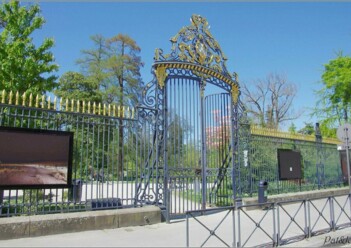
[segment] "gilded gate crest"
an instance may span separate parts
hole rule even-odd
[[[206,67],[213,69],[218,72],[229,75],[226,69],[226,65],[225,64],[227,59],[223,53],[217,41],[213,37],[209,30],[209,26],[206,19],[198,15],[192,15],[191,20],[191,25],[187,27],[183,27],[175,36],[171,38],[172,46],[172,50],[176,55],[178,52],[179,59],[182,61],[188,61],[193,63],[197,63]]]
[[[209,25],[206,19],[200,16],[195,14],[190,17],[191,25],[181,28],[179,32],[169,40],[172,42],[171,53],[167,54],[163,54],[163,49],[156,49],[154,58],[155,62],[156,75],[161,79],[161,71],[163,76],[166,75],[164,69],[167,68],[184,68],[191,69],[195,74],[205,78],[216,78],[227,84],[231,88],[227,90],[230,91],[233,97],[233,101],[236,102],[239,94],[239,88],[236,73],[230,74],[227,69],[226,64],[227,59],[221,49],[219,44],[213,37],[209,30]],[[159,82],[162,89],[164,82]],[[158,68],[162,63],[162,70]]]

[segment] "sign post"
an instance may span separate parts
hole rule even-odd
[[[346,147],[346,152],[347,168],[348,178],[349,190],[350,195],[351,193],[350,174],[350,170],[349,153],[349,145],[350,141],[349,140],[351,137],[351,125],[347,123],[338,128],[337,132],[337,136],[340,141],[344,142],[344,143]]]

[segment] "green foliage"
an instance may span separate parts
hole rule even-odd
[[[51,91],[55,86],[55,81],[57,77],[53,75],[45,77],[58,69],[58,65],[54,64],[54,56],[49,50],[54,46],[54,39],[45,39],[41,45],[37,47],[33,44],[33,40],[31,36],[34,31],[41,28],[45,22],[44,18],[39,15],[40,9],[38,5],[32,5],[27,7],[21,7],[19,2],[13,0],[0,5],[0,85],[0,90],[25,92],[38,93],[43,93],[46,91]]]
[[[190,168],[191,167],[195,167],[193,168],[199,167],[199,159],[201,155],[200,151],[199,151],[194,144],[186,144],[184,148],[185,152],[185,156],[184,159]]]
[[[171,166],[196,167],[198,163],[200,156],[197,152],[195,144],[189,144],[185,145],[186,136],[190,133],[191,127],[186,120],[182,119],[179,115],[170,113],[169,115],[168,138],[167,137],[168,157],[168,164]]]
[[[351,57],[339,54],[337,58],[329,61],[329,63],[324,65],[324,70],[322,77],[323,88],[316,93],[320,97],[313,114],[322,119],[321,123],[322,129],[326,135],[334,136],[334,129],[341,125],[344,121],[348,122],[351,108]]]
[[[107,95],[110,102],[118,101],[120,105],[135,105],[139,99],[141,89],[143,85],[140,76],[140,69],[143,65],[141,58],[138,54],[140,53],[141,49],[132,38],[127,35],[119,34],[107,40],[106,39],[107,57],[105,62],[106,70],[111,80],[108,89],[117,93],[117,98],[112,94]]]
[[[138,103],[143,87],[143,83],[140,77],[140,69],[143,65],[139,54],[141,50],[133,39],[126,35],[119,34],[111,38],[106,38],[101,35],[95,35],[91,37],[93,44],[93,48],[82,50],[82,56],[77,62],[81,67],[83,73],[71,72],[65,73],[60,79],[58,88],[55,92],[58,96],[70,99],[81,100],[105,104],[115,104],[119,106],[129,106],[133,107]],[[127,133],[123,119],[118,119],[114,124],[117,129],[114,133],[101,123],[94,132],[96,136],[91,141],[88,135],[90,126],[85,126],[76,136],[77,144],[83,144],[89,142],[89,146],[94,147],[95,151],[86,155],[85,159],[80,161],[79,167],[83,170],[83,175],[79,176],[84,179],[92,176],[89,167],[97,171],[103,170],[105,175],[110,178],[118,174],[118,179],[125,180],[124,174],[135,170],[135,150],[131,149],[137,133]],[[81,127],[71,127],[71,131],[76,131]],[[135,173],[129,173],[133,178]],[[142,159],[147,156],[145,153]]]
[[[269,194],[287,192],[300,191],[300,185],[296,182],[290,180],[286,181],[278,181],[278,170],[277,149],[290,149],[300,151],[302,159],[302,171],[303,173],[301,189],[312,189],[312,187],[317,187],[316,166],[317,163],[322,163],[324,166],[324,176],[322,176],[322,185],[331,185],[336,183],[341,174],[339,156],[335,146],[336,145],[323,143],[320,149],[320,153],[318,153],[316,142],[303,141],[286,139],[275,137],[267,137],[252,135],[250,145],[250,153],[249,157],[250,171],[241,171],[241,178],[250,178],[252,181],[253,187],[255,191],[260,180],[265,180],[269,182]]]
[[[313,135],[315,132],[313,123],[305,123],[307,122],[304,123],[305,125],[302,129],[298,130],[299,135],[300,134],[307,135]]]
[[[288,129],[289,133],[296,134],[297,131],[296,126],[294,123],[291,123],[290,127]]]
[[[95,91],[104,104],[116,103],[119,105],[124,105],[135,106],[139,99],[143,85],[140,75],[140,69],[143,65],[143,63],[140,56],[138,56],[141,50],[133,39],[126,35],[119,34],[108,39],[100,35],[95,35],[91,37],[94,46],[92,49],[82,50],[83,57],[78,60],[77,62],[81,67],[86,78]]]
[[[325,65],[325,69],[322,78],[325,88],[328,92],[331,104],[337,104],[341,103],[343,108],[349,106],[351,95],[351,58],[347,56],[338,56],[336,59],[332,60],[327,64]]]
[[[101,93],[98,89],[98,85],[90,78],[86,77],[82,74],[75,72],[69,72],[63,74],[60,78],[58,88],[53,92],[58,96],[67,99],[74,99],[87,102],[89,101],[98,103],[101,102]]]
[[[329,122],[331,121],[325,120],[320,123],[320,129],[323,137],[333,138],[337,138],[336,137],[337,128],[330,125],[333,123]]]

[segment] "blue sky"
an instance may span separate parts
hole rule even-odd
[[[343,51],[344,55],[351,55],[351,2],[292,2],[288,3],[280,2],[170,2],[106,2],[102,3],[94,2],[39,2],[46,23],[42,29],[35,32],[35,40],[39,41],[45,37],[51,37],[55,39],[55,46],[52,50],[60,67],[59,75],[71,70],[79,72],[79,67],[74,63],[81,55],[80,50],[93,47],[89,37],[95,34],[100,34],[106,37],[111,37],[120,33],[127,34],[133,38],[142,49],[141,55],[145,65],[141,72],[143,80],[147,83],[152,79],[151,70],[155,48],[162,48],[167,54],[170,49],[169,39],[179,31],[181,27],[190,25],[189,20],[192,14],[199,14],[208,20],[213,37],[218,41],[223,51],[228,58],[227,67],[230,72],[237,72],[241,84],[250,84],[254,79],[265,78],[270,72],[286,74],[289,80],[298,86],[298,91],[294,106],[295,110],[305,110],[305,114],[295,122],[297,128],[302,128],[304,122],[315,122],[319,120],[309,117],[309,108],[315,107],[316,97],[314,91],[321,88],[320,79],[323,69],[323,64],[336,57],[337,51]],[[287,129],[289,124],[282,128]]]

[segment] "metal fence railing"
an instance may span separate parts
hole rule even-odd
[[[336,140],[315,141],[313,136],[293,135],[275,130],[265,130],[241,123],[238,128],[238,151],[234,153],[227,140],[230,132],[227,125],[229,95],[221,94],[208,97],[206,107],[209,112],[206,118],[207,129],[199,128],[199,121],[196,117],[198,112],[182,106],[179,117],[174,109],[169,116],[168,126],[160,129],[162,120],[157,109],[145,106],[132,109],[113,105],[97,104],[76,100],[56,99],[2,91],[0,95],[0,126],[74,132],[72,175],[73,188],[44,189],[24,189],[0,190],[0,216],[29,215],[111,208],[132,207],[148,204],[167,206],[171,218],[184,217],[186,211],[203,209],[209,207],[231,206],[234,193],[239,199],[257,194],[259,181],[264,180],[268,181],[268,194],[302,191],[343,185],[339,153],[336,148]],[[303,178],[299,180],[280,181],[278,175],[276,151],[281,148],[299,150],[303,158]],[[169,95],[179,100],[173,103],[175,110],[179,103],[185,101],[190,106],[198,92],[189,90],[194,86],[192,82],[184,81],[180,84],[173,82],[175,88],[182,86],[187,95],[177,94],[170,89]],[[202,134],[200,130],[207,131],[206,153],[202,154],[199,139]],[[342,204],[338,201],[335,207],[342,213]],[[181,114],[191,120],[185,124]],[[164,128],[168,129],[168,136],[163,136]],[[222,128],[218,128],[217,124],[221,124]],[[217,111],[222,106],[222,112]],[[314,209],[312,202],[309,206]]]
[[[240,177],[240,191],[243,196],[251,196],[257,193],[259,181],[264,180],[268,182],[269,186],[268,190],[270,194],[278,194],[290,192],[306,191],[311,190],[334,187],[343,186],[344,182],[340,161],[340,155],[337,149],[338,140],[332,139],[317,140],[313,135],[305,135],[291,134],[287,132],[282,132],[277,130],[252,127],[242,124],[240,127],[239,149]],[[277,152],[278,149],[291,149],[300,152],[302,159],[302,178],[299,180],[279,180],[279,176]]]
[[[70,131],[74,133],[72,172],[72,188],[38,189],[10,189],[0,190],[0,216],[30,215],[62,212],[81,211],[112,208],[133,207],[140,205],[142,201],[137,192],[149,182],[139,180],[148,168],[144,168],[147,163],[149,151],[153,149],[152,138],[153,132],[152,115],[140,122],[136,117],[141,110],[137,109],[121,108],[117,106],[104,106],[77,101],[56,101],[52,102],[44,97],[28,98],[19,99],[18,93],[15,100],[11,94],[7,98],[3,92],[0,104],[0,126],[7,127],[25,128],[45,130]],[[149,175],[148,179],[152,180],[153,175]],[[152,186],[147,185],[147,189]]]
[[[350,194],[317,198],[269,203],[244,205],[237,207],[226,207],[214,209],[191,211],[186,212],[186,247],[193,247],[198,246],[200,247],[209,246],[213,247],[217,246],[236,247],[272,247],[281,246],[324,233],[351,226],[351,201]],[[251,208],[258,208],[255,210],[248,210]],[[210,215],[212,212],[217,214]]]

